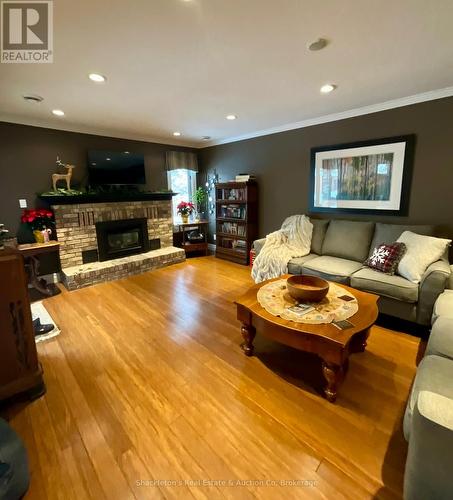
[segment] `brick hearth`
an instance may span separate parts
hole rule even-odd
[[[183,249],[172,247],[168,247],[139,254],[102,262],[97,262],[66,268],[62,270],[63,278],[63,282],[68,290],[73,290],[98,283],[109,281],[171,265],[185,260],[185,253]]]
[[[60,246],[60,258],[64,282],[69,289],[74,289],[100,282],[119,278],[157,268],[184,260],[184,251],[172,246],[173,236],[173,225],[171,211],[171,200],[150,200],[148,201],[133,201],[119,202],[53,205],[55,216],[57,235]],[[89,250],[97,250],[96,228],[95,224],[99,222],[131,219],[146,218],[149,239],[160,239],[161,249],[104,262],[98,262],[87,264],[83,264],[82,253]]]

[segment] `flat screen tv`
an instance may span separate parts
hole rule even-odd
[[[88,151],[88,161],[89,181],[91,185],[138,185],[146,183],[145,172],[144,155],[125,151],[123,152],[97,151]]]

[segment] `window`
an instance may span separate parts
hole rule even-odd
[[[193,201],[193,197],[196,189],[196,172],[192,170],[182,169],[168,171],[168,185],[169,189],[178,194],[172,198],[172,206],[173,218],[174,220],[178,218],[177,209],[177,205],[182,201]]]

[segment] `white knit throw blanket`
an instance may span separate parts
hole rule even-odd
[[[280,230],[274,232],[267,235],[265,243],[262,249],[256,258],[253,265],[252,272],[252,276],[256,283],[279,276],[288,272],[287,271],[288,262],[293,258],[300,257],[310,254],[313,226],[308,217],[304,215],[294,215],[287,218],[283,223]]]

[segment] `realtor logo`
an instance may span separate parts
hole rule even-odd
[[[3,0],[1,4],[1,63],[53,63],[53,1],[25,1]]]

